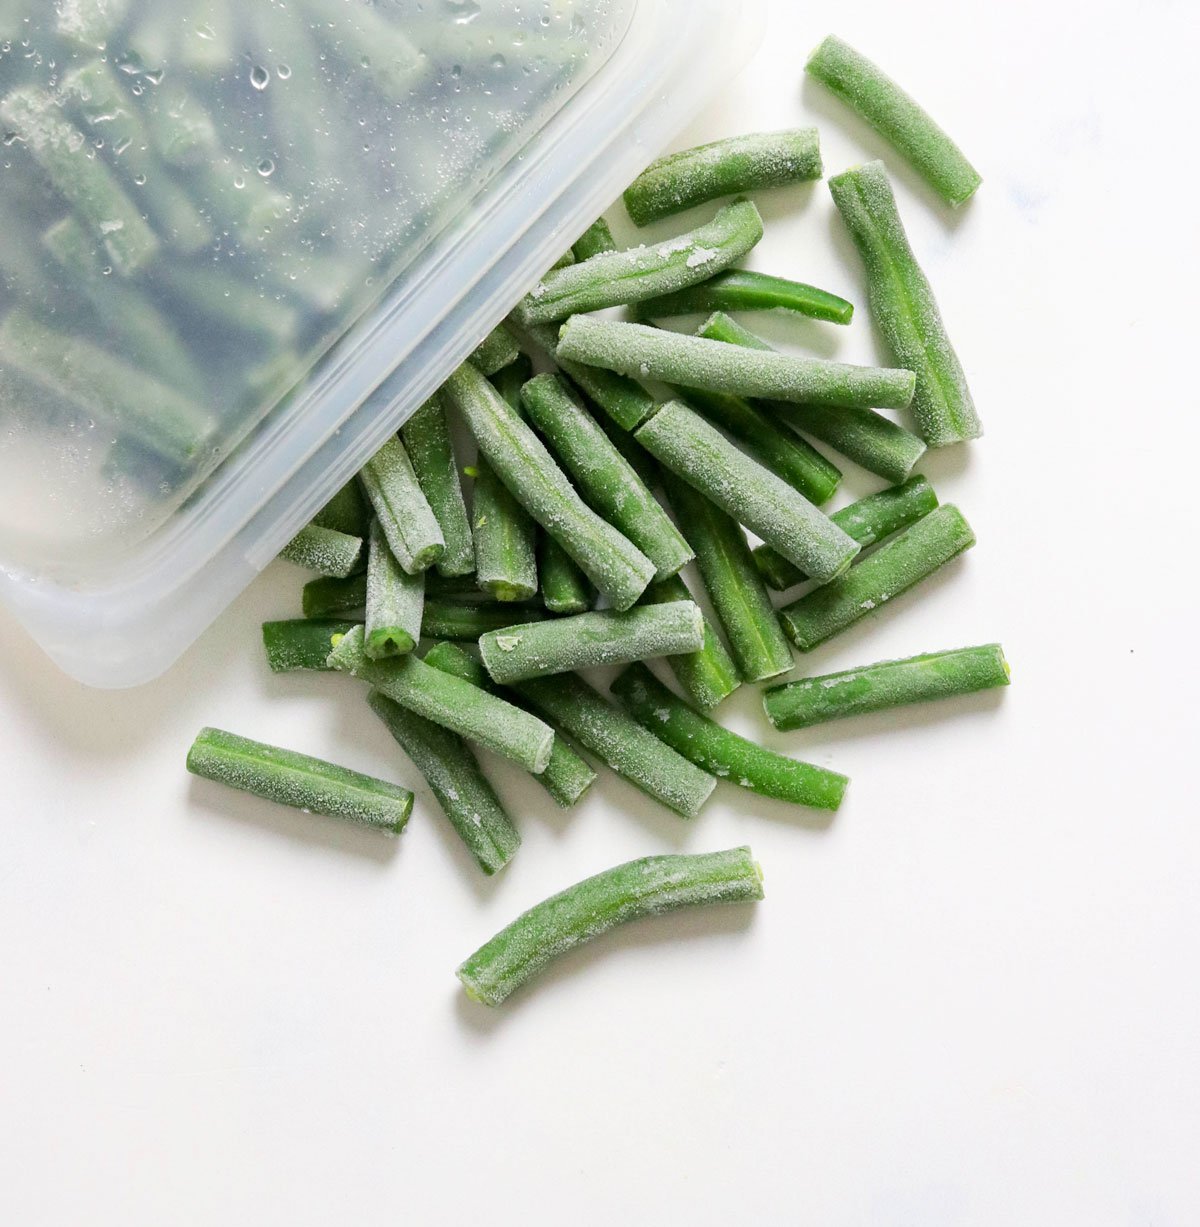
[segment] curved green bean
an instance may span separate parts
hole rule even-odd
[[[843,325],[850,324],[854,309],[852,303],[832,293],[804,283],[748,270],[734,269],[720,273],[704,283],[639,303],[637,308],[638,316],[648,319],[715,312],[784,310],[811,318]]]

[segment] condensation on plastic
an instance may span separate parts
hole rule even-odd
[[[25,135],[0,111],[0,593],[42,648],[67,672],[90,686],[131,687],[161,674],[505,315],[545,269],[749,56],[762,33],[760,0],[272,0],[254,18],[233,16],[240,6],[194,3],[0,2],[0,100],[31,85],[54,101],[54,117],[86,135],[78,156],[108,161],[132,198],[145,186],[130,154],[158,155],[198,108],[207,109],[221,153],[189,164],[182,157],[169,174],[211,232],[211,242],[183,254],[171,230],[143,271],[121,272],[112,256],[124,254],[104,228],[90,244],[100,280],[74,293],[81,270],[49,256],[42,233],[73,213],[48,185]],[[73,348],[66,364],[86,373],[91,349],[115,354],[139,378],[149,374],[160,388],[176,369],[146,345],[145,302],[195,365],[176,379],[180,412],[198,406],[205,445],[167,463],[162,440],[139,437],[139,418],[115,426],[101,392],[95,406],[63,386],[62,355],[42,374],[45,347],[64,335]],[[100,59],[125,91],[151,140],[123,149],[111,108],[79,109],[90,100],[70,75]],[[64,20],[106,10],[125,11],[119,46],[67,47],[55,41]],[[251,290],[253,343],[205,299],[213,271]],[[382,18],[419,49],[419,82],[404,56],[382,44]],[[296,124],[303,73],[315,74],[325,104]],[[177,19],[139,26],[139,15],[185,10]],[[165,210],[148,197],[145,217],[160,224]],[[249,214],[240,194],[250,190],[261,207]],[[151,175],[161,173],[162,158],[144,157]]]

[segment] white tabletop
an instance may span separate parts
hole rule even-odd
[[[214,724],[416,785],[418,780],[349,679],[268,674],[257,636],[263,618],[295,614],[302,572],[276,564],[161,681],[131,693],[93,693],[67,680],[0,614],[0,722],[5,738],[0,830],[1,1219],[14,1224],[639,1224],[1195,1224],[1200,1218],[1195,1149],[1200,1120],[1200,827],[1195,800],[1195,489],[1200,430],[1191,369],[1196,346],[1195,12],[1184,3],[866,3],[836,10],[837,32],[892,70],[960,140],[986,178],[977,200],[953,218],[893,159],[900,206],[971,380],[988,437],[922,466],[944,499],[963,507],[980,545],[915,595],[800,662],[807,672],[1000,639],[1014,668],[1007,693],[768,738],[751,686],[729,704],[733,727],[852,776],[847,803],[830,824],[725,786],[701,819],[687,825],[608,775],[575,813],[563,814],[511,769],[493,770],[526,841],[512,865],[492,882],[478,875],[423,788],[408,832],[397,842],[190,781],[182,760],[196,730]],[[465,1001],[452,974],[457,962],[524,907],[579,878],[640,854],[750,844],[765,870],[767,899],[757,908],[679,915],[612,935],[494,1013]],[[678,143],[815,120],[831,172],[883,150],[839,105],[800,83],[803,60],[833,19],[810,6],[775,0],[763,50]],[[858,265],[823,186],[761,197],[769,234],[751,264],[863,298]],[[812,351],[857,361],[878,358],[864,309],[852,329],[796,324],[789,333]],[[874,487],[848,467],[847,499]]]

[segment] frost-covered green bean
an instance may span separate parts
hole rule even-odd
[[[517,361],[520,356],[520,350],[515,338],[503,325],[499,325],[489,333],[471,355],[469,360],[486,376],[490,376]]]
[[[574,244],[572,250],[576,261],[583,261],[599,254],[615,251],[617,248],[607,221],[602,217],[594,222]]]
[[[538,543],[538,567],[542,602],[548,612],[559,615],[581,614],[593,608],[594,592],[589,582],[577,565],[553,538],[543,532]]]
[[[559,376],[545,373],[527,382],[522,391],[522,403],[532,421],[575,483],[588,505],[629,540],[655,564],[657,581],[676,573],[693,558],[692,551],[641,478]]]
[[[852,303],[832,293],[804,283],[749,270],[733,269],[721,273],[703,283],[638,304],[638,314],[647,319],[725,311],[754,311],[783,310],[808,317],[844,325],[851,323],[854,308]]]
[[[741,259],[760,241],[763,231],[762,220],[752,202],[741,201],[723,208],[711,222],[674,238],[656,244],[600,254],[582,262],[549,272],[522,303],[518,317],[529,323],[550,323],[578,313],[634,303],[675,291],[704,280]]]
[[[516,623],[524,623],[544,617],[543,611],[524,605],[486,601],[471,602],[427,599],[425,607],[421,631],[426,638],[466,642],[476,642],[482,634],[503,629]]]
[[[829,190],[863,260],[867,275],[869,306],[883,336],[898,361],[916,373],[911,409],[921,437],[932,447],[946,446],[980,437],[983,431],[960,361],[951,344],[931,288],[910,247],[883,163],[875,160],[830,179]]]
[[[368,696],[368,703],[422,775],[445,815],[482,871],[488,875],[495,874],[507,864],[521,844],[520,836],[468,745],[458,736],[374,691]]]
[[[647,795],[685,818],[695,818],[715,788],[716,780],[683,758],[607,701],[575,673],[518,682],[515,690],[582,747]]]
[[[445,728],[515,762],[531,773],[540,774],[548,763],[554,739],[553,730],[541,720],[476,686],[429,666],[412,654],[375,662],[366,657],[363,630],[357,626],[334,645],[329,660],[334,669],[353,675],[394,701]]]
[[[553,959],[597,937],[619,924],[692,906],[759,901],[763,896],[761,872],[748,847],[707,854],[671,854],[642,858],[614,868],[580,882],[528,910],[463,962],[456,972],[469,997],[494,1007],[541,972]]]
[[[744,453],[681,401],[671,401],[635,433],[635,438],[665,467],[676,474],[820,582],[833,580],[849,566],[861,547],[798,491]]]
[[[627,712],[639,723],[694,764],[720,779],[762,795],[813,808],[836,811],[841,803],[849,780],[843,775],[770,751],[724,728],[689,707],[658,680],[644,665],[632,665],[618,676],[610,689]]]
[[[475,549],[445,410],[440,397],[434,396],[413,414],[401,429],[401,438],[407,452],[419,485],[442,532],[445,548],[435,565],[439,574],[448,577],[467,575],[475,571]]]
[[[640,226],[716,198],[820,179],[822,166],[817,129],[810,128],[747,134],[687,149],[661,157],[644,170],[624,192],[624,202],[631,219]]]
[[[876,493],[847,506],[830,517],[864,549],[902,530],[937,508],[938,498],[931,485],[923,476],[917,475],[902,484]],[[769,546],[763,545],[753,551],[754,561],[771,589],[782,591],[805,581],[808,577],[801,570]]]
[[[771,351],[755,351],[633,323],[575,315],[565,324],[556,353],[567,360],[608,369],[626,375],[743,396],[851,406],[906,408],[911,400],[916,379],[911,370],[865,367],[791,356]]]
[[[952,505],[943,505],[888,542],[832,584],[816,589],[780,610],[780,616],[790,638],[801,651],[809,651],[935,573],[942,566],[975,544],[976,537],[960,511]]]
[[[705,710],[715,707],[738,688],[742,682],[737,667],[707,617],[704,621],[704,643],[699,651],[668,656],[666,662],[676,679],[695,705]],[[650,586],[642,599],[645,604],[659,604],[692,600],[692,595],[681,577],[674,576]]]
[[[536,521],[559,542],[616,609],[630,608],[654,576],[655,565],[635,546],[585,504],[539,438],[494,389],[470,364],[465,364],[452,375],[446,385],[448,399],[463,416],[481,451],[508,489]]]
[[[278,557],[321,575],[337,578],[345,578],[359,569],[364,543],[361,538],[309,523],[281,551]]]
[[[436,518],[419,484],[407,451],[399,438],[391,438],[363,468],[360,477],[394,556],[401,567],[410,574],[422,572],[441,558],[445,550],[445,541]]]
[[[763,702],[767,717],[778,730],[791,730],[917,703],[950,698],[1008,685],[1011,675],[1000,644],[991,644],[920,655],[905,659],[888,661],[817,677],[810,677],[765,691]]]
[[[949,205],[960,205],[972,196],[983,180],[956,144],[914,100],[872,62],[837,37],[830,35],[817,48],[806,63],[806,72],[824,84],[889,141]]]
[[[300,671],[329,671],[328,658],[332,649],[332,639],[349,634],[356,622],[322,618],[269,621],[262,624],[262,637],[268,665],[272,672],[281,673]]]
[[[370,528],[367,576],[365,637],[365,654],[373,661],[413,651],[420,639],[425,595],[425,582],[423,574],[409,575],[397,562],[391,552],[379,521],[375,519]]]
[[[406,826],[413,804],[413,794],[407,789],[316,758],[272,746],[213,728],[200,731],[187,756],[187,768],[190,773],[291,808],[352,821],[396,836]]]
[[[667,604],[643,605],[621,612],[611,611],[593,612],[510,628],[481,636],[480,648],[483,661],[494,682],[505,684],[589,668],[699,651],[704,643],[704,619],[699,607],[689,600]]]
[[[539,583],[536,548],[537,526],[496,475],[490,464],[481,458],[476,462],[472,510],[478,587],[503,602],[520,602],[530,599],[538,590]]]

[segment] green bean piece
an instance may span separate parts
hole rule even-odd
[[[546,373],[527,382],[522,391],[522,402],[530,417],[590,507],[636,546],[655,565],[655,581],[677,573],[693,556],[691,549],[637,473],[559,376]]]
[[[589,509],[533,431],[470,364],[464,364],[451,376],[445,387],[450,401],[463,416],[482,453],[506,487],[543,529],[557,540],[616,609],[630,608],[654,575],[655,565],[618,531]]]
[[[649,733],[610,703],[576,674],[565,674],[517,683],[516,690],[569,737],[647,795],[688,820],[696,816],[715,787],[716,781]]]
[[[446,549],[435,564],[439,574],[445,577],[457,577],[475,572],[475,547],[467,512],[445,409],[440,397],[435,394],[401,428],[401,437],[419,484],[441,530]]]
[[[81,223],[102,240],[115,269],[123,275],[131,275],[145,265],[159,250],[159,240],[106,162],[80,153],[88,139],[64,118],[56,101],[49,94],[34,87],[16,89],[0,102],[0,118],[21,140],[60,195],[72,206]]]
[[[196,252],[208,246],[214,237],[212,228],[192,202],[187,192],[173,180],[150,150],[150,140],[145,125],[130,96],[123,88],[109,65],[98,59],[84,64],[64,77],[61,90],[93,132],[104,139],[128,175],[139,188],[138,194],[163,238],[184,252]]]
[[[646,320],[719,311],[754,311],[783,310],[815,319],[846,325],[850,323],[854,309],[853,304],[838,296],[807,284],[748,270],[735,269],[721,273],[704,283],[638,304],[638,314]]]
[[[469,360],[486,376],[491,376],[518,360],[520,356],[520,349],[515,338],[503,325],[499,325],[488,334],[471,355]]]
[[[880,331],[897,359],[917,374],[911,410],[922,437],[930,447],[943,447],[980,437],[983,431],[962,367],[946,332],[933,292],[911,249],[883,163],[876,160],[830,179],[829,190],[862,258],[867,275],[869,305]]]
[[[569,248],[561,254],[550,267],[550,271],[570,266],[576,263],[576,258],[572,249]]]
[[[983,180],[955,143],[911,97],[873,63],[843,41],[830,34],[817,48],[806,63],[806,72],[821,82],[894,146],[948,205],[959,206],[971,197]]]
[[[863,407],[833,407],[817,404],[803,405],[780,401],[768,401],[761,404],[760,411],[780,417],[796,428],[824,442],[868,471],[895,483],[904,482],[927,450],[924,441],[882,415]],[[697,331],[698,336],[759,349],[770,349],[767,343],[723,313],[717,311]]]
[[[351,71],[363,74],[385,98],[400,102],[408,101],[414,87],[426,71],[425,60],[404,32],[404,21],[396,16],[394,10],[359,4],[348,6],[335,0],[303,0],[302,7],[310,18],[314,32],[326,45],[330,53],[340,59]]]
[[[536,977],[552,960],[623,923],[684,908],[709,904],[759,901],[763,898],[762,875],[748,847],[705,854],[668,854],[637,859],[589,878],[529,909],[463,962],[456,972],[470,998],[492,1007],[499,1005],[513,992]]]
[[[87,412],[106,418],[115,428],[136,438],[141,445],[184,469],[194,464],[209,445],[215,423],[204,410],[178,392],[86,340],[50,328],[21,308],[11,311],[0,325],[0,363],[5,362]]]
[[[392,437],[366,464],[359,476],[396,560],[410,575],[422,572],[441,558],[445,550],[445,542],[439,525],[418,481],[406,449],[398,438]]]
[[[575,260],[580,263],[596,255],[616,251],[617,247],[608,224],[602,216],[594,222],[575,243],[572,249]]]
[[[300,671],[330,672],[328,661],[333,637],[347,634],[355,626],[355,622],[322,618],[318,619],[296,619],[264,622],[262,626],[263,643],[268,665],[272,672],[281,673]]]
[[[775,728],[787,731],[913,704],[954,697],[1010,685],[1010,668],[998,643],[914,656],[801,680],[766,690],[763,700],[767,717]]]
[[[369,705],[416,767],[435,796],[443,812],[481,870],[489,876],[503,869],[520,845],[520,836],[468,745],[458,736],[373,691],[368,697]]]
[[[753,398],[760,397],[805,403],[894,408],[906,408],[914,395],[915,377],[911,370],[863,367],[798,357],[769,351],[754,351],[644,325],[576,315],[568,320],[561,334],[557,352],[565,359],[630,375],[710,391],[722,391]]]
[[[375,519],[370,528],[366,596],[365,653],[371,660],[378,660],[411,652],[420,640],[425,596],[424,574],[409,575],[397,562],[391,552],[379,521]]]
[[[508,686],[520,681],[584,669],[699,651],[704,643],[704,619],[699,607],[690,601],[651,605],[640,605],[624,612],[602,611],[516,626],[484,635],[479,642],[483,662],[494,682]]]
[[[544,788],[560,807],[568,809],[579,802],[595,781],[596,773],[566,742],[555,729],[555,739],[549,762],[544,773],[530,777]],[[423,658],[428,665],[460,677],[480,687],[489,688],[492,683],[482,663],[457,644],[444,642],[433,645]]]
[[[704,643],[699,651],[667,656],[666,662],[678,682],[696,706],[705,710],[714,708],[739,687],[741,682],[737,667],[710,622],[704,618]],[[657,604],[692,600],[692,595],[681,577],[675,576],[651,586],[643,597],[643,602]]]
[[[281,348],[294,342],[300,330],[300,316],[291,304],[238,280],[231,269],[209,261],[180,265],[164,261],[155,265],[154,278],[173,298],[178,299],[207,322],[229,331],[239,330],[260,338],[274,347]],[[294,377],[298,362],[293,358],[285,362],[282,369]]]
[[[677,475],[816,579],[824,583],[835,578],[848,568],[861,547],[790,485],[746,455],[681,401],[671,401],[635,433],[635,438],[665,467]]]
[[[59,0],[56,6],[57,28],[60,35],[81,47],[96,48],[105,44],[124,19],[130,6],[130,0]]]
[[[366,597],[366,574],[364,572],[342,579],[323,577],[309,582],[302,588],[302,611],[305,619],[320,619],[365,609]]]
[[[594,590],[578,566],[552,537],[542,533],[538,545],[538,564],[543,605],[549,613],[560,615],[580,614],[592,609],[594,604]]]
[[[351,478],[313,519],[314,524],[353,536],[366,538],[373,518],[372,510],[357,478]]]
[[[705,392],[698,389],[677,389],[677,395],[727,432],[756,459],[818,507],[832,498],[842,479],[841,471],[802,438],[775,425],[766,414],[746,400],[728,393]]]
[[[634,664],[621,673],[610,686],[619,703],[641,725],[700,768],[721,779],[761,795],[812,808],[834,811],[840,807],[848,781],[846,776],[770,751],[724,728],[689,707],[654,676],[644,665]]]
[[[904,483],[870,495],[834,513],[830,518],[865,549],[911,525],[938,507],[938,497],[924,476],[916,475]],[[768,586],[778,591],[783,591],[805,581],[808,576],[771,547],[763,545],[753,551],[754,561]]]
[[[819,179],[823,173],[817,130],[811,127],[764,133],[753,133],[706,144],[667,155],[650,164],[624,192],[624,203],[631,219],[640,226],[717,198]]]
[[[361,538],[310,523],[303,529],[280,551],[279,558],[328,577],[345,578],[359,570],[364,544]]]
[[[548,764],[554,739],[553,730],[541,720],[478,687],[429,666],[412,654],[376,661],[366,657],[364,629],[357,627],[335,643],[328,662],[337,670],[359,678],[389,698],[421,716],[520,765],[532,774],[541,774]]]
[[[548,273],[519,307],[518,316],[529,323],[552,323],[577,313],[633,303],[672,292],[709,278],[744,257],[763,237],[762,219],[752,202],[740,201],[724,207],[711,222],[663,243],[596,255],[586,261]]]
[[[370,826],[389,835],[398,835],[407,823],[413,804],[413,794],[407,789],[316,758],[271,746],[210,727],[199,732],[187,756],[187,770],[193,774],[285,806]]]
[[[792,653],[775,611],[754,563],[743,531],[735,521],[684,482],[665,473],[664,480],[670,502],[696,553],[698,568],[740,674],[746,681],[762,681],[790,671],[794,665]]]
[[[478,586],[502,602],[519,602],[527,600],[539,590],[536,547],[536,525],[509,491],[500,481],[489,464],[481,458],[477,461],[473,504],[477,575]]]
[[[779,611],[790,639],[804,653],[843,631],[936,572],[942,566],[975,544],[976,537],[958,507],[944,504],[880,547],[835,583],[812,591]]]
[[[492,602],[467,603],[455,601],[427,600],[422,625],[423,636],[432,639],[442,639],[460,642],[476,642],[481,635],[496,630],[501,630],[516,623],[525,623],[545,616],[540,610],[526,606]]]

